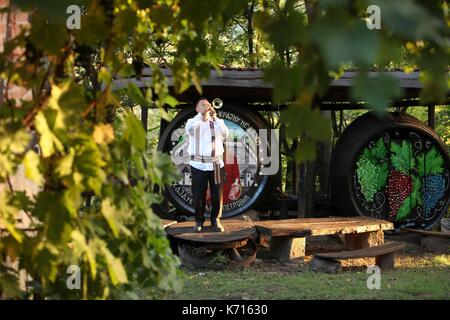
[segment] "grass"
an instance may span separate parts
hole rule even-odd
[[[218,271],[185,271],[184,287],[181,293],[175,294],[168,298],[173,299],[319,299],[450,299],[450,255],[441,255],[424,254],[420,255],[402,255],[396,258],[396,269],[381,272],[381,290],[371,290],[367,288],[366,283],[368,275],[365,268],[344,269],[343,273],[333,275],[311,272],[307,262],[292,264],[281,264],[273,262],[260,260],[252,266],[241,269]]]

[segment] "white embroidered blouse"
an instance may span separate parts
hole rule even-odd
[[[196,155],[196,150],[198,150],[198,156],[205,156],[209,157],[213,156],[219,156],[223,155],[224,151],[223,143],[229,134],[229,130],[226,126],[223,120],[218,118],[214,122],[211,118],[205,121],[202,120],[202,116],[199,112],[196,116],[188,120],[185,127],[186,132],[189,137],[188,155]],[[213,171],[213,163],[207,163],[191,160],[190,165],[197,169],[204,171]],[[223,160],[220,160],[220,167],[224,166]],[[214,140],[212,137],[212,130],[214,130]],[[212,153],[214,146],[214,155]],[[198,138],[196,133],[196,131],[198,134]]]

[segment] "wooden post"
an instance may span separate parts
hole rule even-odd
[[[384,232],[381,230],[379,231],[360,233],[345,234],[345,246],[346,250],[353,250],[366,248],[383,244],[384,242]]]
[[[141,121],[145,132],[147,133],[148,129],[148,107],[146,106],[141,106]]]
[[[272,237],[270,245],[270,251],[277,257],[279,261],[283,261],[284,262],[299,258],[303,259],[305,255],[305,237],[297,238],[299,237],[280,236],[282,237]]]
[[[432,106],[428,106],[428,124],[433,130],[435,127],[435,107],[434,105]]]
[[[318,157],[316,161],[317,167],[317,175],[319,176],[319,180],[320,188],[319,193],[324,196],[328,194],[329,184],[329,172],[331,157],[331,140],[326,140],[328,141],[318,143]],[[331,111],[321,111],[321,114],[326,118],[331,119]],[[332,128],[329,129],[332,130]]]
[[[394,268],[395,264],[395,254],[392,252],[384,255],[376,256],[376,265],[380,267],[382,269],[390,269]]]
[[[310,162],[305,162],[299,166],[299,171],[298,169],[300,175],[298,183],[299,183],[298,192],[298,218],[311,216],[312,212],[314,208],[313,200],[314,188],[314,175],[313,164]]]

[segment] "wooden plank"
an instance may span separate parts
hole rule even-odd
[[[438,232],[421,230],[409,228],[403,228],[400,230],[405,231],[420,234],[426,236],[439,237],[446,238],[450,238],[450,232]]]
[[[394,242],[390,242],[379,246],[372,247],[361,249],[349,251],[336,252],[328,253],[318,253],[314,255],[318,257],[324,259],[332,259],[337,260],[354,259],[372,257],[384,255],[401,250],[406,246],[402,243]]]
[[[306,218],[279,220],[261,221],[254,221],[257,228],[266,232],[270,232],[272,237],[281,236],[309,236],[338,234],[345,234],[371,232],[382,230],[392,230],[394,227],[392,223],[387,221],[369,218],[370,217],[347,217],[337,218]]]
[[[225,229],[225,232],[218,232],[211,228],[209,222],[205,222],[203,231],[198,233],[192,231],[195,223],[196,222],[190,221],[182,222],[168,227],[166,230],[169,235],[181,240],[205,243],[214,243],[229,242],[252,238],[256,238],[257,234],[256,228],[253,224],[241,219],[222,219],[221,222]]]
[[[177,223],[177,222],[178,221],[174,220],[161,219],[161,224],[163,228],[166,228]]]

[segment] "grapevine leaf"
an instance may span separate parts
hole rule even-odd
[[[379,161],[385,159],[387,155],[387,149],[384,143],[384,142],[383,138],[380,138],[376,143],[375,145],[370,151],[373,158]]]
[[[419,156],[419,164],[418,169],[421,176],[441,174],[444,170],[443,165],[444,161],[441,155],[437,152],[436,148],[433,147],[433,148],[426,153]]]
[[[36,183],[37,186],[42,186],[43,182],[44,182],[44,178],[42,174],[39,170],[40,159],[38,154],[32,150],[31,150],[26,153],[26,154],[23,160],[23,162],[25,169],[25,176],[32,181]]]
[[[412,153],[412,146],[408,141],[404,140],[401,145],[394,142],[391,145],[391,150],[392,152],[391,157],[391,161],[394,168],[401,173],[405,174],[409,174],[411,168],[415,166],[415,160]]]
[[[411,196],[408,196],[404,201],[397,214],[395,220],[398,221],[404,220],[410,213],[411,211]]]
[[[55,153],[55,151],[63,151],[63,145],[61,142],[51,130],[47,119],[46,115],[50,116],[51,115],[45,114],[41,111],[36,115],[35,122],[36,127],[41,136],[40,135],[40,139],[39,144],[44,158],[49,157]]]
[[[22,292],[20,289],[19,284],[18,277],[8,272],[0,272],[0,290],[2,293],[3,298],[18,298],[22,296]]]
[[[142,125],[135,115],[130,112],[126,114],[126,126],[124,134],[124,138],[134,147],[139,151],[144,151],[146,143],[146,137],[145,132]]]
[[[422,179],[421,177],[413,176],[413,189],[411,195],[411,208],[418,207],[416,206],[422,205],[423,202],[421,189],[422,187]]]
[[[104,256],[106,261],[109,274],[113,285],[119,285],[117,284],[127,283],[128,281],[127,275],[121,260],[115,257],[114,256],[107,247],[105,243],[102,243],[101,250]]]
[[[97,274],[97,265],[93,251],[90,246],[89,247],[87,243],[84,235],[78,230],[74,230],[71,235],[73,242],[75,250],[80,253],[84,253],[86,255],[86,259],[88,260],[92,277],[95,279]]]
[[[386,185],[389,173],[389,170],[388,163],[386,162],[376,167],[378,168],[375,170],[377,171],[377,175],[375,183],[376,190],[378,191],[384,187]]]

